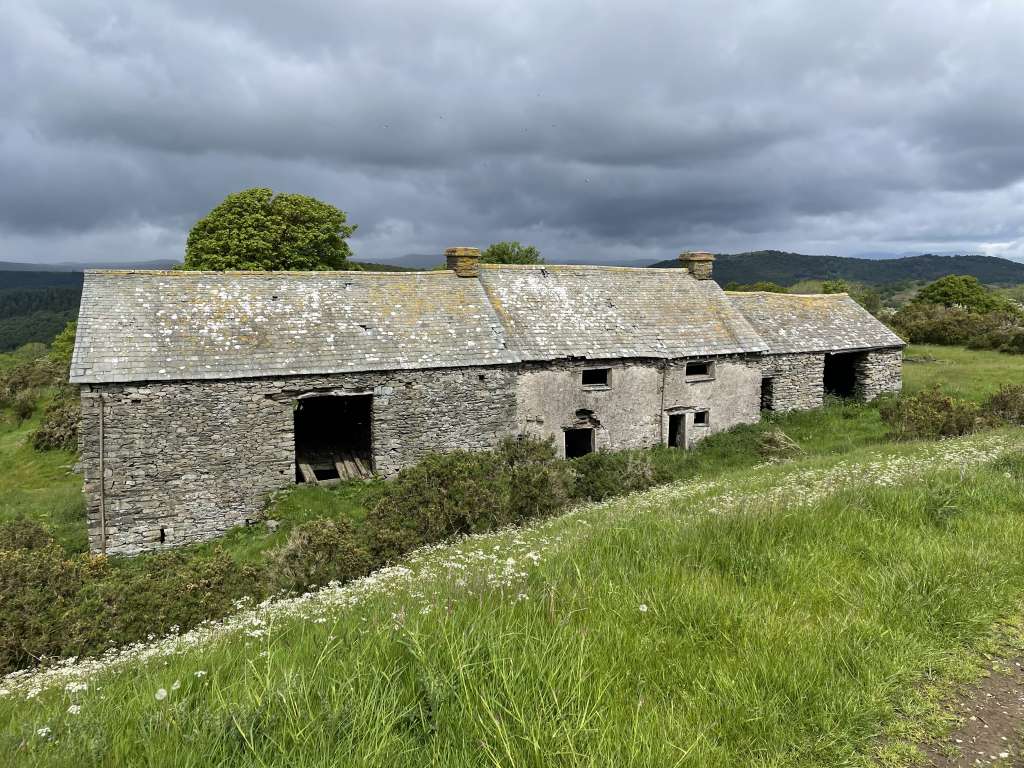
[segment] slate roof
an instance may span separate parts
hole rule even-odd
[[[417,273],[331,272],[250,272],[118,271],[86,271],[70,381],[84,383],[227,378],[516,363],[518,355],[507,347],[503,327],[478,280],[460,278],[448,271]]]
[[[817,351],[901,346],[903,342],[847,296],[798,296],[760,293],[726,294],[712,280],[697,280],[683,270],[558,265],[542,266],[481,265],[479,278],[462,278],[447,270],[427,272],[210,272],[99,270],[86,272],[71,374],[72,383],[238,378],[490,365],[558,359],[679,358],[741,353]]]
[[[799,295],[764,292],[727,292],[728,298],[743,314],[766,342],[770,353],[783,353],[861,350],[865,349],[903,347],[905,342],[846,294],[812,295]]]
[[[588,266],[515,266],[483,264],[479,277],[504,325],[511,345],[524,359],[536,361],[573,357],[597,359],[636,358],[673,358],[763,351],[767,347],[742,314],[732,305],[718,285],[710,280],[697,280],[683,270]]]

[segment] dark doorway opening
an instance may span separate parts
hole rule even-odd
[[[669,424],[668,445],[671,447],[681,448],[685,447],[685,414],[669,414]]]
[[[856,383],[856,362],[859,355],[846,353],[826,355],[824,369],[824,388],[826,393],[841,397],[850,397],[854,394]]]
[[[774,379],[771,377],[766,377],[761,380],[760,403],[760,410],[774,410]]]
[[[294,411],[296,482],[303,483],[335,482],[369,476],[372,469],[371,449],[372,395],[345,395],[341,396],[319,396],[300,399]]]
[[[577,458],[588,454],[594,451],[594,428],[574,428],[565,430],[565,455],[567,459]]]

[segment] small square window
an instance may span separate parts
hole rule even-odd
[[[610,368],[597,368],[595,369],[584,369],[582,372],[582,385],[585,387],[605,387],[609,386],[610,380]]]
[[[691,361],[686,363],[685,374],[687,378],[709,378],[713,377],[713,363],[709,361]]]
[[[707,426],[709,422],[709,412],[705,410],[706,411],[695,411],[693,417],[693,422],[694,426]]]

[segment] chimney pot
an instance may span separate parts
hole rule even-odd
[[[686,268],[693,277],[699,280],[708,280],[712,278],[714,256],[711,252],[699,251],[694,252],[680,252],[679,259],[683,267]]]
[[[479,277],[480,250],[476,248],[460,246],[446,249],[445,254],[447,268],[455,272],[458,277]]]

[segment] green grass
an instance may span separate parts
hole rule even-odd
[[[0,521],[23,518],[35,519],[44,524],[55,538],[70,552],[83,551],[87,548],[84,501],[81,476],[70,472],[78,457],[72,452],[58,451],[38,452],[30,445],[30,434],[38,424],[38,417],[19,424],[0,412]]]
[[[1024,594],[1024,495],[1024,433],[1016,430],[959,441],[854,449],[841,456],[725,473],[714,484],[681,484],[606,503],[524,530],[498,533],[427,553],[410,562],[412,577],[384,576],[385,589],[350,588],[354,606],[310,604],[301,616],[265,618],[196,648],[88,676],[89,691],[67,694],[60,685],[25,702],[19,692],[0,698],[0,757],[22,765],[554,766],[829,766],[865,764],[870,754],[906,755],[886,737],[915,738],[937,723],[928,683],[971,673],[969,652],[987,647],[999,617],[1018,614]],[[995,464],[983,455],[998,441],[1015,446],[1016,456]]]
[[[904,377],[904,391],[913,392],[937,384],[946,390],[968,399],[979,401],[996,390],[1002,384],[1024,384],[1024,356],[1012,355],[986,350],[969,350],[965,348],[933,345],[909,345],[905,352]]]

